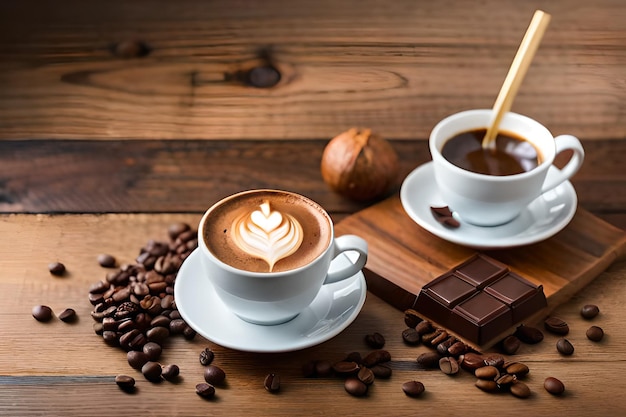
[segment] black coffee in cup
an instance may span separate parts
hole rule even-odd
[[[502,176],[518,174],[532,170],[541,163],[541,155],[531,142],[513,133],[500,131],[496,137],[494,149],[483,149],[482,141],[486,133],[486,128],[481,128],[460,133],[447,140],[444,144],[441,152],[444,158],[453,164],[468,171],[487,175]]]

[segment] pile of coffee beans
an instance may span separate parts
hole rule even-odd
[[[180,371],[176,364],[161,365],[158,361],[167,338],[174,335],[182,335],[191,341],[197,333],[183,321],[177,309],[173,294],[175,280],[178,271],[183,262],[197,246],[197,232],[186,223],[175,223],[168,228],[169,241],[150,240],[140,251],[134,263],[122,265],[116,268],[117,260],[111,254],[100,254],[96,259],[102,267],[113,269],[106,274],[105,279],[95,283],[89,288],[88,300],[94,306],[91,315],[95,321],[94,330],[109,345],[119,347],[126,351],[129,365],[133,368],[141,371],[146,380],[153,382],[165,380],[173,381],[177,379]],[[126,376],[120,375],[118,385],[127,391],[131,383]]]

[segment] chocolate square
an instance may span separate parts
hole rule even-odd
[[[492,296],[484,292],[479,292],[471,298],[458,304],[452,311],[451,320],[454,324],[455,331],[461,336],[466,338],[479,344],[485,343],[499,335],[513,324],[512,311],[506,304]]]
[[[508,267],[495,260],[479,254],[478,254],[456,267],[456,274],[477,288],[481,289],[485,286],[494,281],[508,271]]]
[[[548,305],[541,285],[537,286],[515,273],[510,272],[483,289],[484,291],[500,300],[506,304],[512,309],[513,319],[514,322],[519,322]]]
[[[432,318],[437,323],[443,326],[448,326],[451,310],[455,305],[473,295],[477,291],[474,287],[452,273],[448,273],[439,277],[423,287],[416,302],[416,310],[420,313]]]

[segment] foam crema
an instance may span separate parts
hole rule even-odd
[[[267,263],[271,273],[276,262],[296,252],[303,242],[303,229],[299,222],[292,216],[272,209],[270,202],[265,200],[258,209],[241,215],[234,220],[231,230],[233,242],[244,252],[253,257],[261,259]]]

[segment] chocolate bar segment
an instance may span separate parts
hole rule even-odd
[[[456,268],[456,273],[462,278],[477,288],[481,289],[507,272],[509,267],[479,253]]]
[[[541,285],[537,286],[520,276],[510,271],[507,266],[483,254],[478,254],[448,271],[422,287],[413,307],[422,316],[454,333],[474,345],[484,347],[494,343],[517,325],[548,305]]]

